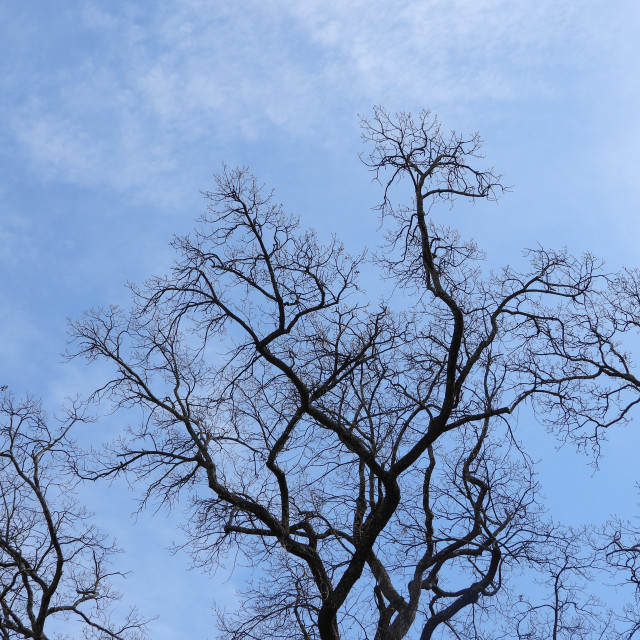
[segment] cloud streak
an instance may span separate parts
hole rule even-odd
[[[609,31],[602,29],[603,3],[594,1],[578,8],[547,0],[534,5],[500,0],[407,2],[295,2],[289,0],[267,5],[252,1],[233,6],[202,0],[179,3],[159,2],[153,10],[133,9],[128,5],[74,5],[58,18],[79,42],[76,54],[56,66],[31,60],[29,90],[11,104],[5,104],[9,134],[32,168],[48,180],[110,188],[152,199],[156,185],[177,172],[195,144],[229,147],[234,141],[267,138],[275,128],[293,136],[318,136],[332,130],[331,121],[344,121],[376,101],[393,107],[434,105],[445,109],[472,109],[480,103],[550,97],[567,90],[549,70],[587,73],[594,57],[609,49],[623,25],[611,20]],[[20,93],[13,90],[17,79],[10,75],[4,84],[5,95]]]

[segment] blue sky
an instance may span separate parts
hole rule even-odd
[[[350,249],[376,243],[378,189],[357,158],[361,150],[357,114],[367,115],[375,103],[393,110],[433,109],[447,128],[482,132],[487,158],[514,188],[498,204],[443,212],[464,234],[474,236],[495,264],[519,262],[521,249],[539,243],[602,255],[612,268],[638,265],[640,149],[640,4],[635,0],[530,1],[484,0],[253,1],[63,2],[32,1],[0,3],[0,294],[1,298],[0,355],[2,381],[18,395],[27,390],[43,397],[52,412],[66,396],[89,391],[102,374],[79,363],[61,365],[66,317],[77,317],[85,307],[127,302],[126,280],[137,281],[169,267],[171,234],[186,232],[205,207],[200,191],[209,188],[222,163],[248,165],[259,178],[276,189],[278,200],[323,234],[338,233]],[[143,515],[135,528],[128,516],[136,505],[120,487],[91,487],[86,491],[102,521],[130,552],[121,559],[136,571],[122,589],[149,614],[163,613],[153,628],[155,639],[213,636],[206,610],[214,597],[228,602],[234,583],[184,572],[188,559],[161,551],[175,535],[173,520]],[[612,437],[597,477],[569,450],[555,454],[549,439],[540,435],[540,452],[551,452],[541,467],[552,508],[575,520],[615,509],[630,514],[636,505],[633,451],[639,441],[632,427]],[[587,510],[576,496],[594,490],[601,505]],[[113,419],[86,436],[99,439],[118,425]],[[563,493],[554,488],[559,467],[573,469],[562,479]],[[182,625],[185,616],[193,621],[189,636]]]

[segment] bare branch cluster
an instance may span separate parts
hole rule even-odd
[[[120,597],[111,585],[111,579],[120,574],[109,569],[109,558],[118,549],[88,521],[90,515],[73,497],[74,478],[71,473],[74,444],[69,436],[73,425],[86,419],[77,405],[71,406],[60,422],[51,427],[38,401],[30,398],[18,402],[9,392],[3,391],[0,401],[0,635],[3,640],[29,639],[44,640],[50,637],[48,630],[52,621],[67,621],[82,629],[85,639],[142,640],[144,624],[134,609],[120,622],[112,617],[112,604]]]
[[[145,416],[83,473],[91,478],[128,473],[143,489],[143,498],[171,502],[186,492],[193,503],[189,547],[200,566],[214,567],[229,549],[239,549],[269,576],[253,584],[240,611],[222,619],[222,637],[235,640],[261,637],[336,640],[341,637],[398,640],[407,637],[481,637],[473,619],[499,600],[507,574],[522,566],[546,567],[556,601],[556,637],[583,637],[562,632],[595,603],[572,604],[576,591],[571,580],[586,575],[579,549],[542,517],[532,465],[516,436],[518,412],[528,406],[554,430],[596,451],[605,428],[625,420],[638,400],[638,386],[619,343],[622,335],[637,328],[638,274],[610,276],[590,254],[579,258],[538,247],[528,252],[530,266],[522,272],[509,268],[484,276],[478,247],[431,219],[437,205],[460,199],[495,199],[504,189],[492,169],[477,169],[482,140],[477,136],[444,135],[437,120],[425,111],[416,118],[379,109],[362,126],[371,150],[366,163],[385,186],[382,211],[393,218],[385,251],[377,260],[382,275],[412,295],[413,306],[371,303],[357,282],[364,255],[350,256],[336,238],[323,245],[312,232],[304,232],[245,169],[223,170],[214,191],[205,193],[210,205],[194,234],[173,240],[178,257],[171,273],[133,289],[133,308],[128,314],[116,308],[94,310],[72,325],[72,355],[111,362],[114,374],[94,396],[112,400],[116,407],[141,407]],[[520,638],[546,627],[538,621],[545,611],[533,601],[518,605],[512,618]],[[389,190],[403,180],[409,187],[410,204],[392,207]]]

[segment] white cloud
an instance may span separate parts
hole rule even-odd
[[[545,0],[535,3],[515,3],[504,0],[360,1],[347,3],[332,0],[282,1],[265,5],[254,0],[234,5],[204,0],[157,4],[152,11],[104,5],[83,5],[75,35],[87,40],[67,66],[31,68],[32,97],[10,107],[7,122],[34,169],[48,178],[76,184],[102,186],[153,198],[169,174],[176,176],[194,148],[223,147],[239,139],[267,138],[274,127],[294,136],[331,136],[332,122],[352,122],[354,113],[381,101],[393,108],[433,106],[441,110],[476,109],[478,105],[561,94],[572,89],[558,72],[585,73],[620,37],[623,21],[612,16],[602,1],[592,0],[577,6]]]
[[[455,101],[476,102],[485,98],[500,99],[509,98],[526,88],[521,73],[532,67],[538,76],[549,66],[549,47],[568,44],[559,40],[571,33],[579,41],[583,36],[582,30],[593,28],[588,22],[576,20],[578,11],[568,7],[559,10],[557,2],[509,3],[499,0],[487,0],[447,2],[433,0],[429,2],[359,2],[355,3],[323,2],[290,3],[290,8],[314,41],[337,52],[328,75],[348,78],[359,83],[359,89],[373,98],[399,96],[406,100]],[[536,91],[536,86],[529,86],[527,91]],[[575,28],[567,32],[568,22]]]

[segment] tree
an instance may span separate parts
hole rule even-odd
[[[544,546],[544,554],[537,558],[533,567],[533,578],[541,593],[532,596],[512,594],[509,605],[509,614],[502,616],[504,633],[498,635],[505,640],[513,638],[520,640],[557,640],[562,639],[581,640],[623,637],[616,627],[617,621],[613,613],[589,588],[594,580],[601,579],[604,573],[601,554],[593,542],[593,532],[585,529],[579,531],[559,528],[554,534],[555,544]]]
[[[617,517],[611,519],[604,528],[602,536],[606,543],[600,549],[604,554],[605,561],[614,569],[616,575],[622,575],[619,586],[632,586],[634,593],[633,604],[629,603],[625,604],[622,611],[623,629],[621,636],[627,640],[631,640],[640,636],[640,580],[640,529],[637,522],[623,521]]]
[[[111,620],[111,604],[120,597],[110,585],[110,579],[119,574],[109,570],[109,558],[117,549],[88,522],[89,515],[73,496],[74,477],[71,473],[74,446],[68,435],[74,425],[85,420],[77,405],[72,406],[58,425],[50,426],[39,402],[29,398],[18,402],[4,389],[0,401],[0,524],[0,637],[4,640],[28,639],[43,640],[52,637],[48,629],[55,620],[76,624],[87,639],[135,640],[143,638],[143,623],[132,609],[123,622]]]
[[[575,257],[541,248],[528,251],[531,266],[522,273],[509,268],[485,275],[481,250],[432,218],[438,209],[459,200],[494,200],[505,190],[493,170],[480,168],[480,136],[445,135],[431,113],[391,115],[379,107],[362,128],[371,152],[364,160],[385,189],[380,209],[387,231],[384,250],[371,261],[394,287],[379,304],[367,298],[358,281],[365,254],[350,256],[336,238],[323,246],[313,232],[303,231],[245,169],[223,170],[214,191],[204,193],[210,204],[194,234],[174,239],[177,260],[170,274],[133,288],[132,310],[127,313],[115,307],[92,311],[71,325],[71,355],[111,362],[115,374],[94,394],[119,406],[143,408],[144,417],[83,472],[92,478],[131,473],[148,499],[170,503],[186,492],[190,497],[189,548],[200,566],[212,568],[233,548],[269,574],[249,587],[242,610],[220,621],[224,638],[374,638],[378,640],[469,634],[468,618],[489,610],[511,570],[557,544],[553,524],[544,521],[531,464],[516,435],[519,412],[528,406],[550,428],[597,448],[600,430],[625,418],[634,400],[625,396],[627,385],[607,369],[607,359],[616,356],[614,333],[598,332],[592,319],[604,316],[609,278],[593,256]],[[394,205],[394,197],[406,187],[410,204]]]

